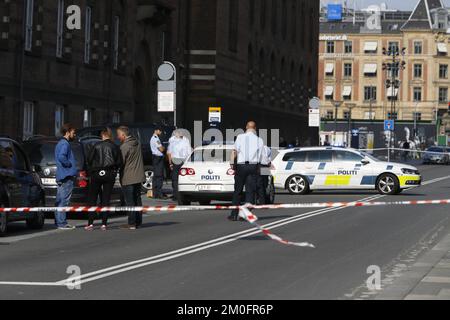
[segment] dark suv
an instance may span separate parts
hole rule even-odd
[[[57,189],[56,176],[56,172],[55,149],[59,139],[55,137],[40,137],[23,143],[23,147],[35,169],[41,179],[45,192],[46,202],[49,206],[53,206],[55,202]],[[70,143],[78,166],[79,173],[71,199],[71,205],[78,206],[88,206],[89,178],[87,168],[87,157],[93,145],[101,141],[100,138],[93,137],[81,139]],[[117,179],[113,192],[111,200],[113,204],[120,204],[121,200],[121,190],[119,180]]]
[[[41,207],[45,206],[45,197],[41,182],[24,151],[17,142],[8,138],[4,138],[0,137],[0,207]],[[0,236],[5,235],[7,231],[7,223],[15,221],[26,221],[28,227],[34,229],[42,229],[45,222],[45,213],[25,213],[15,212],[13,213],[0,213]]]

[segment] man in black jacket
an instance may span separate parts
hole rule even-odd
[[[113,190],[117,174],[122,165],[122,158],[120,149],[112,140],[112,131],[108,128],[104,128],[101,133],[102,142],[97,143],[90,152],[87,162],[90,178],[91,178],[89,196],[89,204],[96,207],[98,198],[101,194],[101,206],[106,207],[110,205],[111,194]],[[89,225],[85,228],[88,232],[94,229],[94,223],[97,213],[95,212],[89,212]],[[107,226],[108,212],[102,212],[102,230],[106,231]]]

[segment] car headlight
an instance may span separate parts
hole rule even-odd
[[[403,174],[410,175],[420,175],[419,171],[417,170],[410,169],[404,168],[401,169],[401,170]]]

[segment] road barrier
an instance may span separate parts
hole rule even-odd
[[[122,207],[66,207],[60,208],[54,207],[0,208],[0,214],[21,213],[30,213],[43,212],[52,213],[56,211],[60,211],[68,213],[84,213],[95,212],[99,213],[106,212],[112,213],[117,212],[123,213],[128,212],[156,213],[161,212],[178,212],[201,211],[210,211],[239,210],[239,216],[246,221],[260,230],[264,235],[277,242],[285,245],[314,248],[314,245],[306,242],[299,243],[285,240],[274,234],[257,223],[258,217],[249,210],[297,209],[308,208],[340,208],[363,207],[400,206],[444,205],[450,205],[450,199],[443,199],[441,200],[422,200],[404,201],[382,202],[366,202],[362,201],[352,202],[333,202],[311,203],[284,204],[262,205],[255,205],[247,204],[243,206],[221,205],[199,206],[179,206],[175,205],[163,206]]]

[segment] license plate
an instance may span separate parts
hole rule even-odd
[[[56,185],[56,179],[48,178],[43,178],[41,179],[42,183],[42,184],[47,185]]]
[[[198,190],[201,191],[222,191],[222,187],[221,186],[211,185],[200,185],[199,187],[198,185]]]

